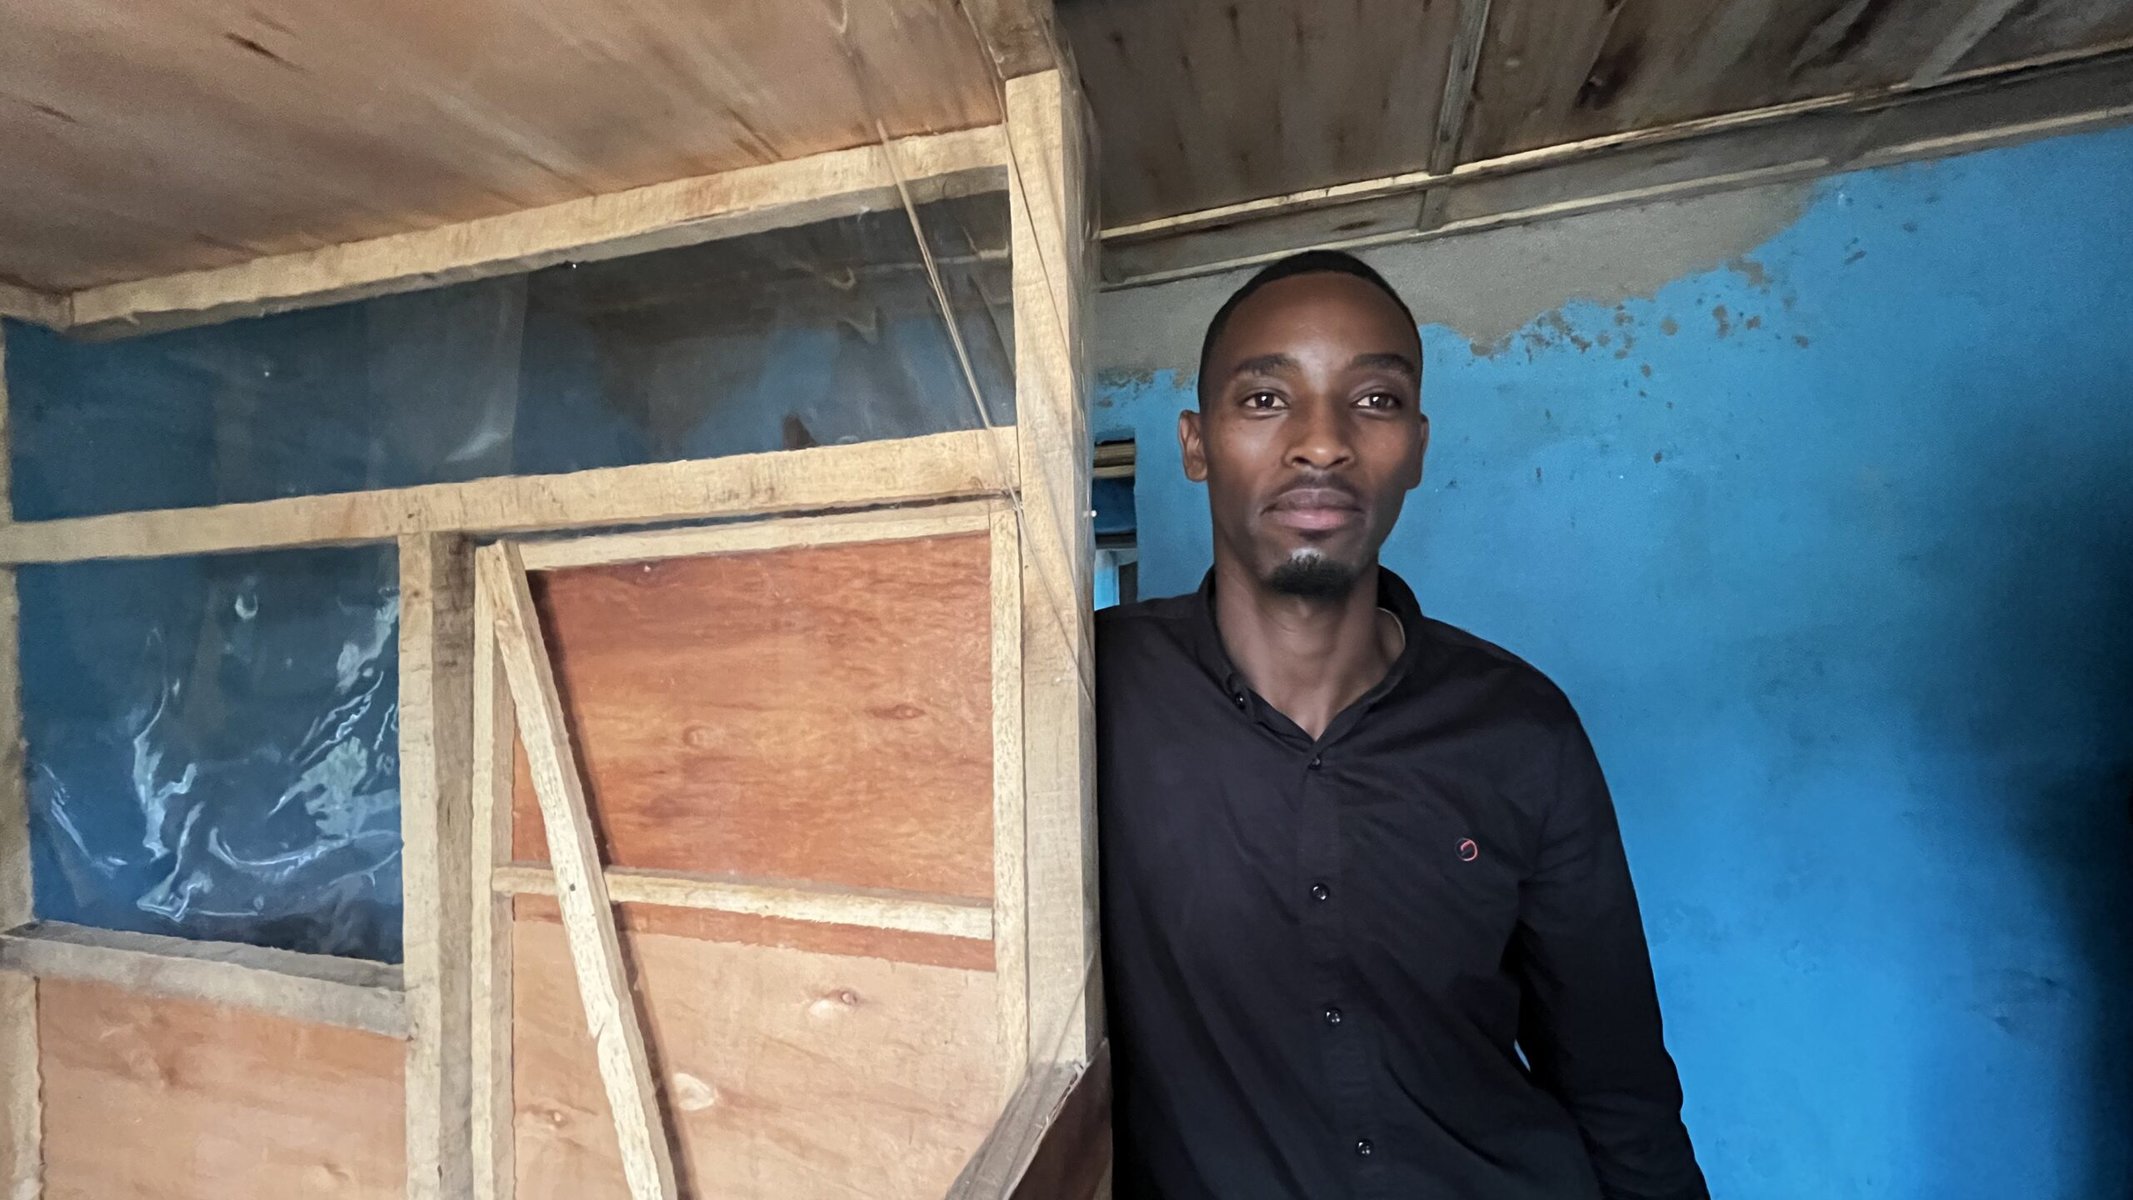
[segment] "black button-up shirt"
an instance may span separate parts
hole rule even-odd
[[[1213,619],[1212,580],[1196,594],[1103,611],[1098,618],[1098,713],[1103,933],[1115,1070],[1119,1196],[1185,1200],[1392,1198],[1399,1200],[1694,1200],[1707,1194],[1680,1116],[1679,1080],[1663,1043],[1648,953],[1610,798],[1586,736],[1565,696],[1536,670],[1501,649],[1422,615],[1405,584],[1381,570],[1380,603],[1402,621],[1407,646],[1384,680],[1314,739],[1251,691],[1224,651]]]

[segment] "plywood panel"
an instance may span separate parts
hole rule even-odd
[[[1004,1067],[995,1031],[993,977],[988,973],[714,942],[647,932],[624,932],[664,1101],[676,1132],[684,1195],[710,1200],[937,1199],[988,1132],[1000,1107]],[[517,1200],[600,1200],[627,1195],[560,927],[541,920],[514,924]]]
[[[205,1003],[142,997],[109,985],[48,979],[39,986],[39,1025],[44,1076],[46,1200],[381,1200],[404,1195],[402,1042],[381,1035],[305,1023]]]
[[[992,894],[991,662],[988,540],[972,534],[901,542],[845,545],[581,568],[535,575],[535,589],[607,865],[750,875],[988,899]],[[521,861],[546,861],[538,815],[522,764],[514,795],[514,852]]]
[[[1422,167],[1428,161],[1457,15],[1456,3],[1370,0],[1334,5],[1297,0],[1245,3],[1228,0],[1079,0],[1059,6],[1058,20],[1070,38],[1101,136],[1102,217],[1112,225]]]
[[[294,0],[265,7],[238,0],[143,4],[115,0],[0,5],[0,162],[0,276],[52,290],[155,275],[437,225],[604,192],[862,144],[880,136],[974,127],[997,121],[996,80],[963,12],[948,0],[702,4],[686,0],[586,0],[561,7],[478,0]]]

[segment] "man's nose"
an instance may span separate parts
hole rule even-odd
[[[1312,403],[1301,406],[1300,419],[1291,423],[1296,435],[1287,454],[1291,465],[1321,470],[1331,470],[1346,465],[1354,458],[1350,427],[1338,405],[1327,403]]]

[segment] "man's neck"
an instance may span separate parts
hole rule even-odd
[[[1347,595],[1336,599],[1306,599],[1274,592],[1231,561],[1216,565],[1215,616],[1225,650],[1256,692],[1316,740],[1336,716],[1380,683],[1398,655],[1401,634],[1395,622],[1387,622],[1377,606],[1378,568],[1374,563],[1361,573]]]

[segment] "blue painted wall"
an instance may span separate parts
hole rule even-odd
[[[1717,1196],[1750,1200],[2118,1198],[2133,1195],[2133,902],[2128,802],[2133,773],[2133,131],[2116,131],[1826,180],[1794,223],[1742,258],[1616,305],[1568,304],[1486,345],[1431,325],[1424,399],[1436,424],[1427,477],[1385,553],[1434,614],[1509,646],[1552,674],[1580,705],[1616,788],[1693,1129]],[[1138,437],[1142,592],[1161,595],[1194,586],[1210,555],[1203,494],[1178,473],[1173,416],[1191,403],[1189,375],[1160,371],[1105,376],[1095,425]],[[1694,206],[1649,211],[1649,222],[1681,222]]]

